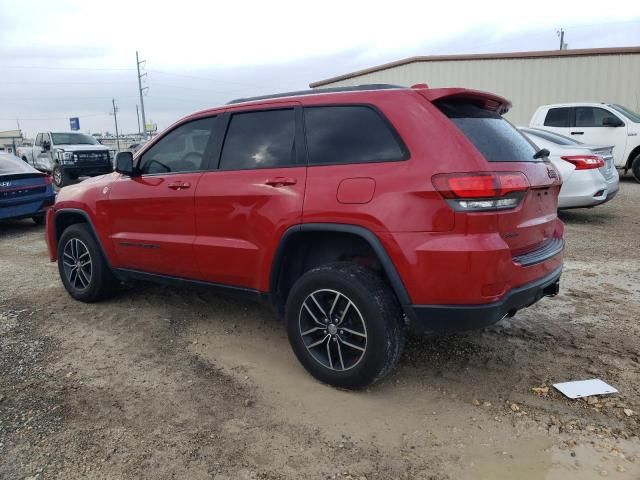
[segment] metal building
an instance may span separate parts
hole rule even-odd
[[[516,124],[528,124],[537,107],[544,104],[578,101],[608,102],[620,104],[636,111],[640,111],[640,47],[615,48],[521,52],[494,54],[423,56],[413,57],[311,83],[310,88],[348,86],[371,83],[390,83],[408,86],[419,83],[426,83],[431,87],[463,87],[489,91],[503,96],[512,101],[513,107],[506,117]]]

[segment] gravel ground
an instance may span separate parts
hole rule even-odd
[[[129,285],[116,298],[93,306],[74,302],[61,287],[56,266],[47,261],[42,229],[27,221],[0,223],[0,479],[88,478],[291,479],[313,478],[360,479],[505,479],[640,478],[640,221],[637,214],[640,185],[623,178],[619,197],[605,206],[562,213],[568,244],[561,294],[483,331],[444,337],[410,339],[398,370],[368,391],[353,393],[321,386],[303,371],[290,351],[283,327],[262,307],[205,293],[141,284]],[[570,402],[549,386],[555,382],[598,377],[619,388],[619,395]]]

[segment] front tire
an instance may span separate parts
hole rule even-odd
[[[69,183],[67,174],[66,173],[59,164],[56,163],[51,174],[53,182],[57,187],[61,188],[65,186]]]
[[[631,170],[634,177],[636,181],[640,183],[640,154],[638,154],[633,160],[631,164]]]
[[[64,231],[59,241],[57,253],[59,274],[64,285],[69,294],[77,300],[89,303],[107,298],[115,292],[118,283],[105,260],[94,236],[86,224],[73,224]]]
[[[372,270],[350,262],[337,262],[312,269],[299,278],[292,288],[285,309],[288,335],[292,348],[298,359],[309,373],[322,382],[338,387],[353,389],[363,388],[379,380],[395,367],[400,357],[404,345],[405,333],[402,311],[394,294],[384,280]]]

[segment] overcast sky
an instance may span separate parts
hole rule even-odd
[[[27,135],[43,129],[68,130],[70,116],[79,116],[82,131],[115,131],[110,113],[112,96],[116,98],[121,133],[138,131],[135,110],[138,99],[135,53],[137,49],[146,62],[148,92],[144,99],[148,119],[163,128],[187,113],[223,103],[236,97],[307,88],[310,82],[413,55],[558,49],[557,28],[564,27],[569,48],[640,46],[640,1],[544,1],[522,3],[517,1],[447,2],[366,2],[325,0],[321,2],[287,1],[242,1],[224,2],[183,0],[179,2],[145,2],[111,0],[107,2],[64,0],[47,1],[19,0],[0,0],[0,130],[17,128],[16,118]]]

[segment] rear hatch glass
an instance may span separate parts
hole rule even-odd
[[[483,108],[467,101],[440,101],[435,104],[459,129],[491,165],[490,170],[500,172],[522,172],[527,178],[531,187],[518,207],[496,212],[499,233],[514,255],[541,248],[552,239],[556,224],[557,214],[557,201],[560,185],[556,179],[557,173],[553,167],[542,159],[535,159],[536,147],[510,123],[497,113]]]
[[[540,162],[541,160],[532,158],[536,151],[535,147],[507,121],[498,113],[481,108],[468,102],[455,101],[439,102],[437,106],[465,135],[489,162],[511,162],[515,161]]]

